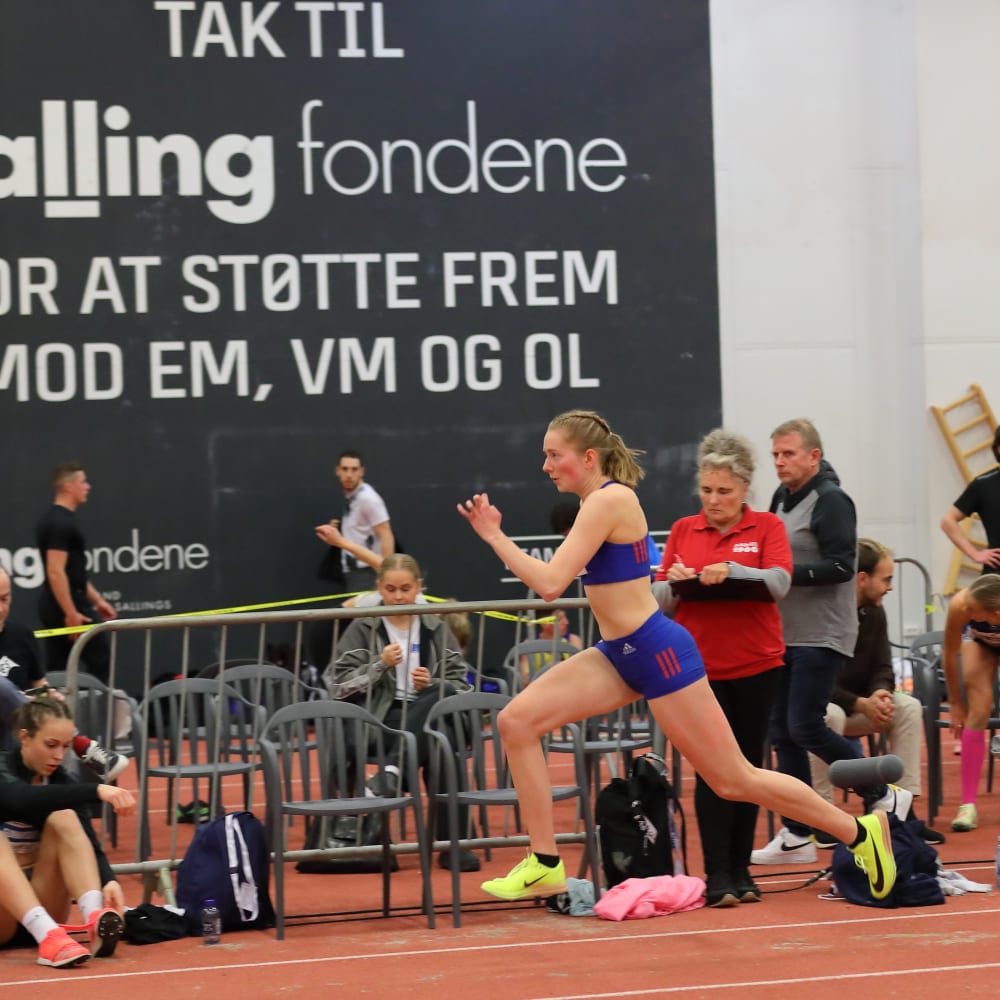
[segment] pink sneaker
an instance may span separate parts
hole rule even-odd
[[[91,956],[89,950],[70,937],[68,933],[60,926],[49,931],[44,941],[40,944],[37,962],[39,965],[57,968],[74,967],[87,962]]]

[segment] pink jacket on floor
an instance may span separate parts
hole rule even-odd
[[[685,875],[673,876],[665,875],[645,878],[630,878],[606,891],[594,906],[594,913],[601,918],[616,921],[665,915],[704,907],[705,884],[703,879]]]

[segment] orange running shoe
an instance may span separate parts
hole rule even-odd
[[[61,927],[56,927],[49,931],[43,942],[39,946],[39,952],[37,961],[39,965],[57,968],[62,968],[78,966],[88,961],[91,956],[87,948],[76,941]]]

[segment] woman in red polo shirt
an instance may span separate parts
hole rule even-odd
[[[664,609],[691,632],[703,657],[709,682],[729,721],[743,754],[756,766],[761,766],[771,706],[784,647],[777,603],[790,587],[792,558],[784,524],[773,514],[753,510],[746,501],[754,469],[752,450],[745,438],[721,428],[711,431],[699,445],[697,483],[703,511],[676,521],[670,531],[655,589]],[[706,905],[719,907],[760,900],[760,891],[748,872],[759,806],[718,797],[699,774],[696,781],[695,804],[707,882]],[[692,582],[667,589],[661,582],[676,583],[687,580]]]

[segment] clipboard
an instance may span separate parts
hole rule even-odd
[[[698,578],[694,577],[689,579],[670,581],[671,590],[683,601],[718,601],[722,600],[751,601],[765,603],[775,603],[774,599],[764,582],[760,580],[738,579],[729,578],[718,584],[707,586],[702,584]]]

